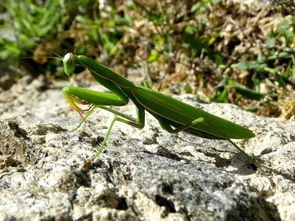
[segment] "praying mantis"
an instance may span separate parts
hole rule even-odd
[[[160,124],[161,128],[171,133],[185,132],[197,136],[204,138],[211,139],[227,140],[239,150],[252,164],[256,165],[256,160],[244,152],[239,146],[234,143],[231,139],[248,139],[256,136],[252,131],[242,126],[211,114],[200,109],[148,88],[136,85],[132,82],[121,76],[105,66],[96,62],[87,56],[81,55],[75,55],[72,53],[67,53],[62,59],[65,73],[70,77],[74,71],[75,66],[82,66],[88,69],[95,80],[106,88],[112,92],[110,93],[96,91],[77,87],[69,86],[63,88],[63,93],[70,106],[79,113],[82,118],[80,125],[88,118],[95,108],[100,108],[112,112],[115,116],[112,121],[96,154],[91,158],[90,162],[97,158],[104,150],[109,136],[115,122],[121,122],[140,129],[144,128],[145,122],[145,112],[148,112],[156,118]],[[122,106],[127,104],[131,100],[135,106],[137,111],[137,117],[135,118],[111,108],[107,106]],[[83,111],[78,104],[87,104],[91,105],[85,116],[82,115]]]

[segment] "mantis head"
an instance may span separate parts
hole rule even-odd
[[[70,76],[74,71],[75,67],[75,57],[73,53],[67,53],[62,60],[63,62],[64,68],[64,72],[65,70],[66,75]]]

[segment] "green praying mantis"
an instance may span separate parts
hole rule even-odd
[[[88,118],[95,108],[100,108],[111,112],[115,114],[100,146],[97,153],[93,156],[89,162],[91,162],[101,154],[105,148],[108,138],[115,122],[121,122],[140,129],[144,128],[145,122],[145,110],[157,119],[162,129],[172,133],[184,132],[208,139],[212,139],[227,140],[239,150],[252,164],[256,165],[256,160],[247,154],[237,145],[230,139],[248,139],[256,136],[252,131],[244,127],[214,115],[153,90],[146,87],[138,86],[106,67],[83,55],[75,55],[71,53],[67,53],[62,60],[66,75],[71,76],[76,66],[82,66],[88,69],[93,78],[99,83],[113,93],[102,92],[76,87],[70,86],[63,88],[63,93],[70,106],[80,114],[82,120],[78,127]],[[127,104],[131,99],[137,110],[137,117],[135,118],[110,108],[109,106],[122,106]],[[91,105],[84,117],[83,111],[78,104],[87,104]]]

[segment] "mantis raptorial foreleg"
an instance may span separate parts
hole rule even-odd
[[[83,123],[87,124],[86,123],[87,120],[94,111],[96,108],[96,106],[95,105],[91,105],[87,112],[86,112],[85,116],[82,116],[82,119],[76,128],[73,129],[73,131],[79,129],[77,128],[81,128],[80,127]]]
[[[116,116],[112,121],[104,137],[104,139],[100,146],[98,152],[91,158],[91,162],[94,159],[103,151],[112,128],[115,122],[118,121],[129,125],[138,128],[143,128],[145,121],[145,116],[144,109],[138,105],[137,110],[137,118],[134,118],[125,114],[107,107],[104,105],[109,105],[120,106],[124,105],[128,103],[128,98],[126,99],[124,98],[125,94],[120,94],[120,97],[116,94],[100,92],[76,87],[66,87],[62,90],[65,96],[70,104],[81,116],[82,120],[79,124],[76,129],[80,127],[82,123],[86,121],[88,117],[92,114],[95,108],[100,108],[108,111],[120,116],[120,117]],[[84,117],[81,110],[75,103],[83,104],[87,104],[89,101],[92,105]]]
[[[66,99],[72,108],[78,112],[82,119],[82,120],[79,124],[76,129],[80,127],[86,120],[91,114],[94,111],[95,105],[113,105],[120,106],[125,105],[127,104],[129,99],[128,98],[124,93],[120,93],[120,91],[114,91],[117,93],[108,93],[91,90],[82,88],[69,86],[70,87],[67,87],[63,88],[63,93]],[[92,104],[92,105],[84,117],[82,113],[85,112],[76,104]]]

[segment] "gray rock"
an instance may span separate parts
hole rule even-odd
[[[77,114],[71,110],[62,95],[61,88],[70,83],[54,82],[49,85],[41,77],[32,81],[26,78],[22,79],[9,90],[0,93],[0,220],[45,220],[54,219],[77,220],[211,220],[294,220],[295,202],[295,126],[294,122],[260,117],[229,104],[201,104],[196,102],[192,96],[178,96],[177,98],[217,115],[248,127],[256,133],[256,137],[249,140],[235,140],[236,143],[245,148],[246,152],[263,161],[263,165],[255,171],[249,167],[249,163],[228,141],[209,140],[182,133],[172,135],[162,130],[153,116],[147,115],[146,126],[142,131],[117,122],[112,132],[105,152],[86,170],[81,170],[82,166],[96,151],[112,118],[112,114],[98,109],[89,119],[84,129],[72,131],[80,120]],[[134,106],[130,104],[119,109],[123,112],[134,116]],[[94,84],[93,88],[101,89]]]

